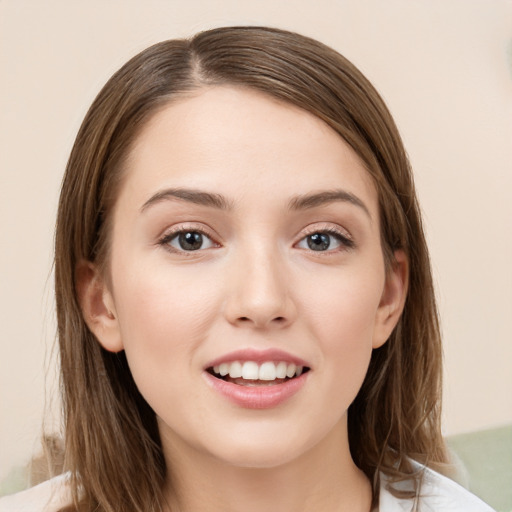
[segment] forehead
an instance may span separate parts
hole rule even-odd
[[[376,193],[373,181],[359,157],[341,137],[323,121],[312,114],[290,104],[284,103],[257,91],[241,87],[221,86],[198,90],[188,97],[179,99],[166,105],[151,118],[136,139],[126,160],[124,185],[120,195],[129,193],[140,197],[154,193],[156,189],[166,187],[181,187],[206,189],[239,199],[259,193],[266,195],[260,199],[278,198],[284,195],[301,195],[312,191],[343,187],[376,205]]]

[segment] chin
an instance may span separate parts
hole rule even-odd
[[[229,453],[218,454],[219,458],[228,465],[241,468],[254,469],[270,469],[285,465],[299,457],[302,451],[298,450],[287,450],[279,449],[275,450],[258,447],[250,447],[244,446],[234,450]]]
[[[210,450],[211,455],[229,465],[242,468],[261,469],[269,469],[279,467],[298,459],[303,455],[315,444],[314,440],[300,435],[300,428],[296,427],[295,435],[290,435],[289,430],[286,435],[278,434],[275,431],[267,434],[261,431],[257,433],[239,433],[216,443],[210,443],[215,447],[214,451]]]

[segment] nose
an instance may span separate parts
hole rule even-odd
[[[240,255],[236,262],[232,266],[228,276],[228,291],[225,306],[225,314],[229,323],[241,327],[261,329],[270,329],[283,328],[294,322],[297,313],[295,304],[290,295],[289,291],[291,287],[284,264],[276,254],[265,254],[261,249],[256,253]]]

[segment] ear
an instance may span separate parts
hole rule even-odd
[[[386,279],[381,299],[377,313],[372,348],[379,348],[386,342],[397,324],[403,311],[408,290],[409,268],[407,256],[403,250],[397,250],[394,254],[394,259],[387,273]]]
[[[105,349],[111,352],[118,352],[124,349],[122,341],[113,297],[106,283],[104,278],[100,273],[95,265],[86,261],[82,261],[77,266],[75,273],[75,280],[79,303],[81,308],[84,319],[88,326],[99,342]]]

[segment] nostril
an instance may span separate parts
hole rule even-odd
[[[262,326],[266,325],[270,326],[271,324],[276,325],[283,325],[287,323],[287,321],[286,317],[282,316],[274,317],[267,325],[267,322],[259,322],[258,319],[252,319],[251,317],[243,316],[242,316],[237,318],[237,322],[246,324],[249,323],[254,323],[256,327],[257,326]]]

